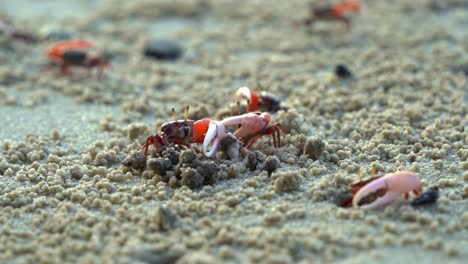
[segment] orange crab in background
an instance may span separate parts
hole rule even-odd
[[[57,43],[48,48],[46,53],[49,60],[49,66],[58,65],[63,74],[67,74],[69,71],[69,67],[83,67],[88,69],[88,75],[93,67],[98,69],[98,77],[101,77],[104,68],[106,68],[110,66],[109,62],[101,57],[99,53],[94,50],[96,44],[85,40],[70,40]]]
[[[408,200],[411,192],[418,196],[422,193],[422,188],[421,183],[417,174],[410,171],[401,171],[392,173],[384,175],[383,174],[372,176],[367,179],[358,181],[349,185],[349,190],[352,196],[341,203],[342,207],[352,207],[364,209],[372,209],[389,204],[390,203],[400,196],[404,194],[406,200]],[[370,199],[373,202],[367,203]]]
[[[360,0],[344,0],[332,5],[328,5],[321,7],[315,7],[312,5],[310,5],[309,12],[309,16],[303,20],[301,24],[308,26],[312,26],[316,22],[319,20],[323,20],[338,21],[346,25],[348,29],[350,26],[350,19],[345,15],[349,12],[361,13],[362,8],[362,4]]]

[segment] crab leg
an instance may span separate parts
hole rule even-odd
[[[225,129],[224,124],[218,121],[211,121],[205,136],[203,143],[203,151],[205,155],[205,156],[210,157],[215,153],[219,145],[220,141],[225,135]],[[210,148],[212,149],[208,151],[208,147],[213,141],[213,146]]]

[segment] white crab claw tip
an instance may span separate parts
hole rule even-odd
[[[241,87],[237,90],[236,94],[236,98],[244,99],[249,100],[251,100],[251,92],[249,88],[247,87]]]
[[[203,143],[203,151],[205,155],[205,156],[210,157],[215,153],[219,145],[220,139],[224,137],[225,132],[224,125],[219,122],[212,121],[210,124]],[[209,145],[213,140],[213,145],[209,151],[208,150]]]

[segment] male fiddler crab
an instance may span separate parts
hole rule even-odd
[[[247,87],[240,87],[236,92],[235,97],[239,100],[245,100],[247,103],[247,112],[263,111],[271,113],[277,112],[281,110],[286,111],[290,108],[282,106],[280,100],[268,93],[264,91],[257,93]]]
[[[309,8],[309,16],[300,23],[307,26],[311,26],[319,20],[323,20],[338,21],[344,24],[348,29],[350,26],[350,19],[346,15],[347,12],[353,12],[357,13],[361,12],[362,6],[360,0],[344,0],[333,5],[328,5],[320,7],[316,7],[311,4]]]
[[[141,148],[145,155],[148,156],[149,147],[152,145],[160,156],[164,148],[174,144],[187,147],[192,143],[203,143],[203,151],[206,156],[210,157],[215,153],[219,146],[221,141],[226,134],[226,126],[235,125],[241,125],[233,135],[240,140],[249,149],[260,136],[269,134],[273,135],[274,147],[280,147],[280,134],[285,132],[279,124],[269,125],[271,118],[270,114],[265,112],[261,113],[260,112],[248,113],[241,115],[226,118],[221,121],[214,121],[208,118],[204,118],[197,121],[189,120],[188,115],[189,107],[186,107],[185,119],[178,121],[173,108],[174,121],[165,123],[161,126],[160,133],[148,136],[145,143]],[[207,148],[212,144],[210,151]]]
[[[64,75],[69,72],[69,67],[82,67],[88,69],[88,74],[90,74],[91,69],[96,68],[98,69],[98,77],[101,77],[103,69],[110,66],[109,62],[101,57],[101,56],[95,49],[95,44],[85,40],[70,40],[57,43],[47,49],[47,56],[49,59],[49,66],[55,65],[59,65],[61,71]]]
[[[344,200],[341,204],[342,207],[352,207],[364,209],[372,209],[389,204],[401,195],[404,194],[406,200],[408,200],[411,192],[416,196],[419,196],[422,192],[422,188],[421,183],[417,174],[410,171],[399,171],[393,173],[376,175],[364,180],[360,180],[348,186],[351,197]]]
[[[235,131],[233,135],[240,140],[248,150],[262,135],[272,135],[275,149],[276,148],[280,147],[281,143],[280,139],[282,134],[285,134],[283,127],[279,124],[269,125],[272,116],[266,112],[251,112],[245,114],[226,118],[221,121],[211,121],[203,143],[203,149],[204,153],[207,157],[211,157],[216,151],[219,145],[220,140],[226,135],[226,126],[235,125],[240,125],[240,127]],[[209,151],[208,148],[213,141],[213,145]]]
[[[31,33],[24,31],[18,30],[12,26],[2,21],[0,21],[0,36],[5,36],[10,39],[17,40],[21,41],[25,43],[33,43],[37,41],[36,37],[31,34]]]

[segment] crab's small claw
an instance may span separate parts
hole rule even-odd
[[[240,87],[236,92],[235,97],[239,99],[250,100],[251,100],[251,90],[247,87]]]
[[[225,133],[225,128],[223,124],[221,122],[217,121],[211,121],[205,136],[203,143],[203,151],[205,155],[205,156],[210,157],[215,153],[217,149],[222,138],[224,137]],[[208,152],[208,148],[211,143],[213,143],[213,144],[210,150]]]

